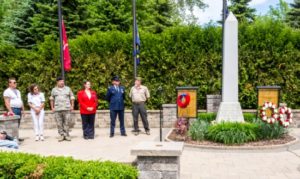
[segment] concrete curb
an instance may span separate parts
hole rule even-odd
[[[220,146],[206,145],[202,145],[190,144],[184,143],[185,148],[186,147],[204,149],[222,150],[263,150],[276,149],[285,148],[285,147],[293,145],[299,142],[299,138],[296,136],[290,133],[289,135],[295,138],[295,140],[289,142],[284,144],[273,145],[267,146]],[[165,138],[164,140],[168,142],[177,142],[168,138],[174,129],[173,127],[168,133]]]

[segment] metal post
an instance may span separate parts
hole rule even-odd
[[[225,38],[224,35],[225,34],[224,31],[226,29],[224,29],[226,17],[227,15],[227,0],[223,0],[223,7],[222,12],[223,10],[222,17],[222,64],[224,64],[224,48],[225,44],[224,39]],[[224,74],[224,69],[222,66],[222,74]],[[222,102],[223,100],[223,94],[222,96]],[[224,82],[220,83],[223,84],[223,83]]]
[[[137,69],[136,54],[136,37],[137,39],[136,34],[137,34],[136,29],[137,31],[136,24],[136,0],[132,0],[132,8],[133,24],[133,52],[134,68],[134,80],[137,76]]]
[[[61,0],[58,0],[58,14],[59,22],[58,20],[59,25],[59,29],[60,41],[60,53],[61,69],[61,76],[64,80],[65,78],[64,63],[64,58],[63,45],[63,41],[62,26],[62,13]]]
[[[160,96],[159,100],[160,102],[159,106],[160,104],[160,142],[162,142],[162,102],[163,104],[162,99],[162,94],[163,90],[161,86],[159,86],[158,91],[158,92]]]

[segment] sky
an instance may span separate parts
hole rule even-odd
[[[210,7],[208,7],[203,10],[201,10],[197,8],[194,11],[195,16],[198,18],[198,23],[202,25],[207,23],[211,21],[215,22],[221,19],[221,15],[222,5],[223,0],[203,0],[205,4],[206,4]],[[267,13],[269,9],[270,5],[271,6],[275,7],[279,2],[279,0],[252,0],[249,4],[252,8],[256,9],[256,14],[261,15],[263,15]],[[285,2],[290,3],[294,2],[294,0],[285,0]]]

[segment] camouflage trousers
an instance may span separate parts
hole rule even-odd
[[[55,111],[55,117],[57,125],[58,131],[58,133],[62,136],[69,136],[69,132],[70,116],[70,111]]]

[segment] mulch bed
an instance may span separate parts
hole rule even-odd
[[[168,137],[168,139],[172,140],[173,141],[180,141],[190,144],[202,146],[221,146],[219,147],[226,146],[254,146],[252,147],[259,146],[269,146],[280,145],[288,143],[292,141],[296,140],[296,138],[287,134],[282,137],[283,138],[268,140],[263,140],[250,142],[242,144],[228,145],[222,143],[218,143],[211,141],[205,140],[201,141],[197,141],[193,140],[188,136],[187,135],[183,135],[177,134],[175,130],[174,129]]]

